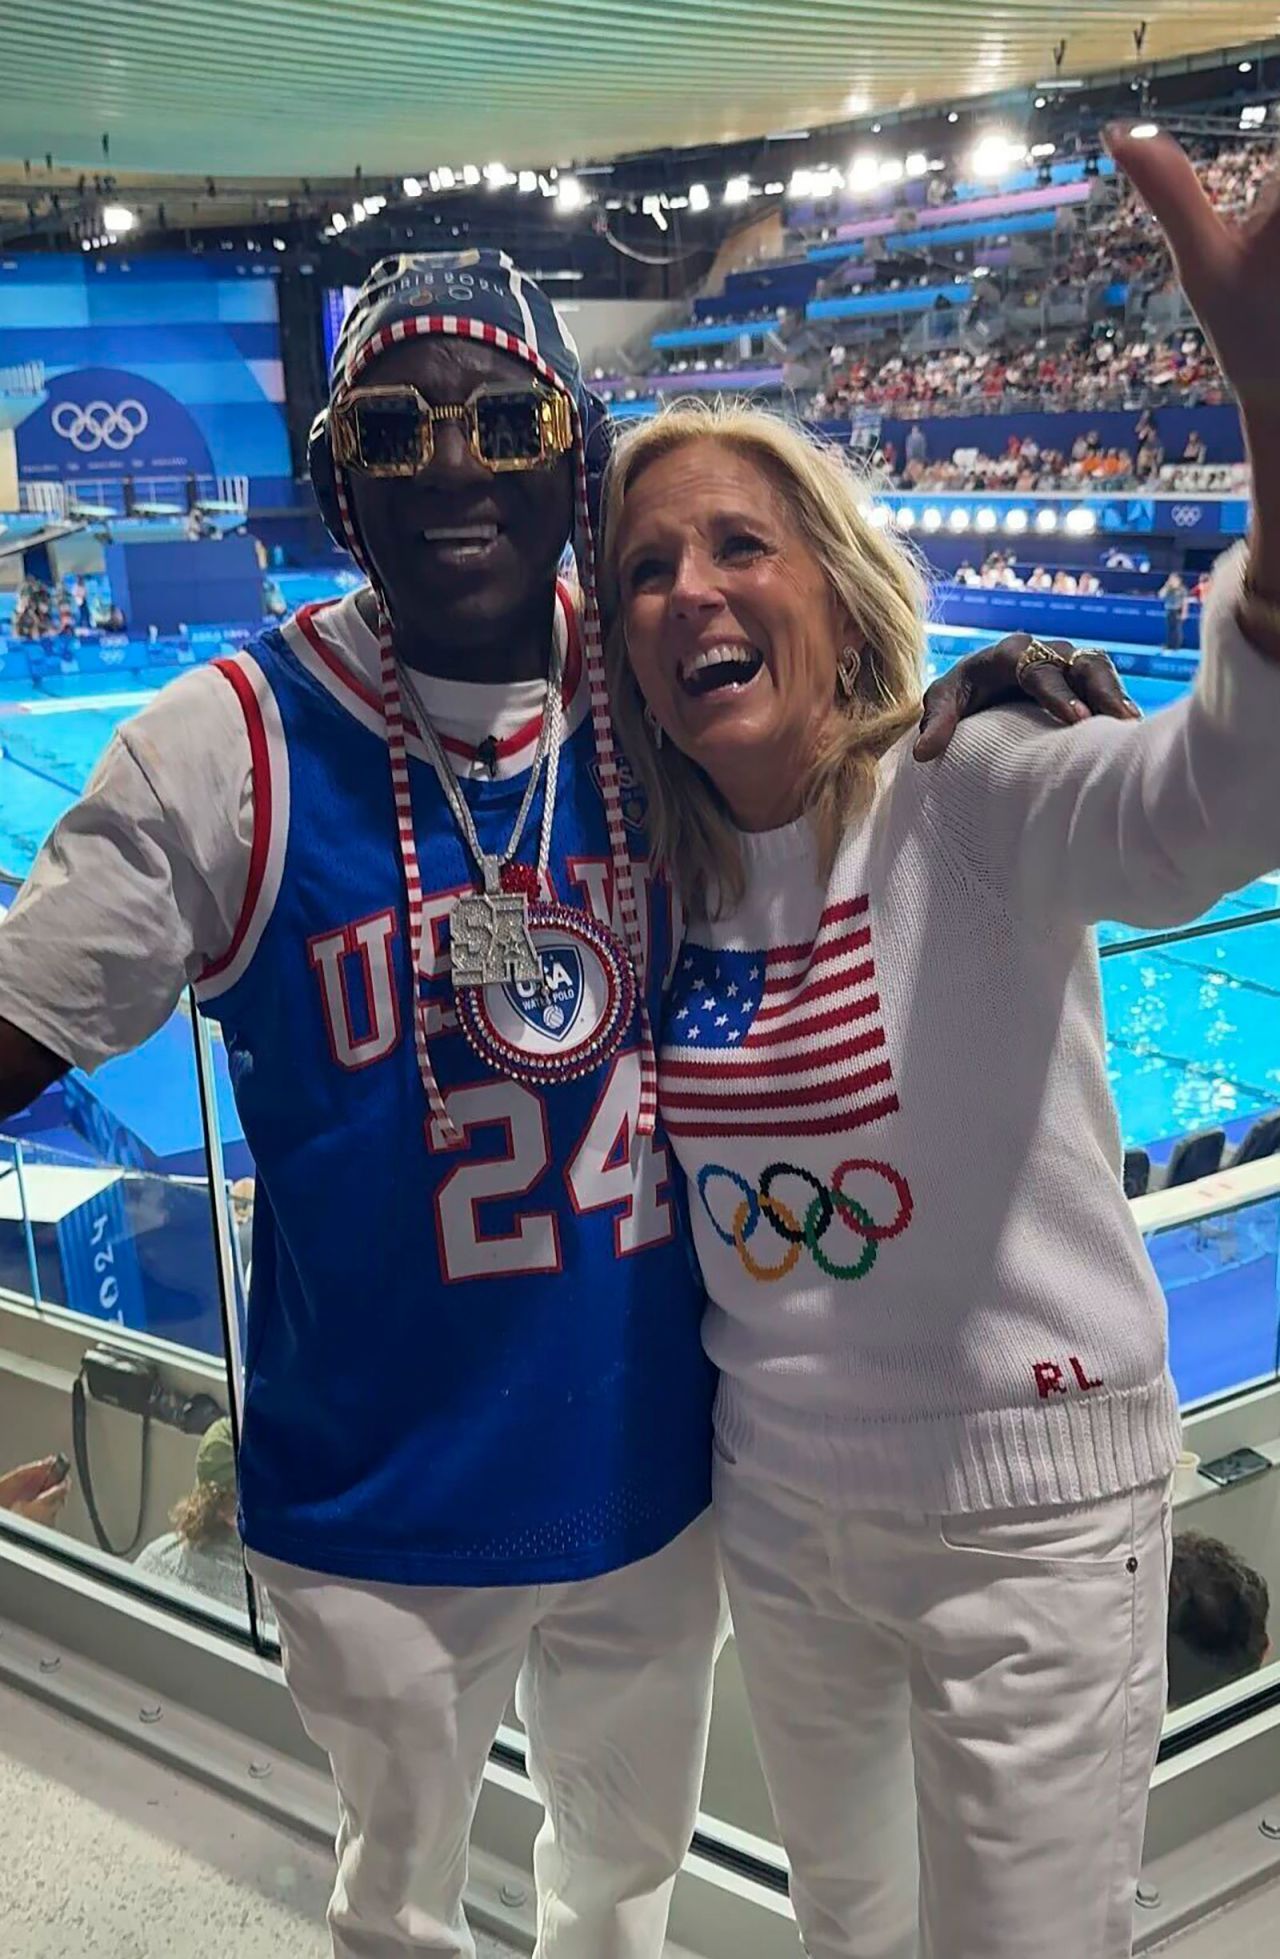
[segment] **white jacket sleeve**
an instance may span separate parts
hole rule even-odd
[[[112,738],[82,797],[67,810],[43,846],[20,893],[0,922],[0,1015],[74,1065],[90,1070],[157,1032],[179,1001],[183,987],[230,944],[247,886],[253,822],[251,756],[243,716],[233,690],[220,673],[206,667],[173,683]]]
[[[1220,563],[1203,613],[1200,675],[1189,697],[1139,723],[1095,719],[1074,730],[1061,731],[1032,706],[980,714],[963,723],[950,751],[938,764],[912,765],[916,791],[939,848],[1021,917],[1043,914],[1157,927],[1191,921],[1227,892],[1280,865],[1280,664],[1265,659],[1240,632],[1234,609],[1244,571],[1243,545]]]

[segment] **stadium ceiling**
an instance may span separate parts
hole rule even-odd
[[[1114,70],[1135,62],[1134,31],[1145,18],[1144,64],[1249,43],[1276,32],[1277,0],[598,0],[202,0],[23,0],[0,11],[0,150],[19,167],[49,156],[62,168],[230,178],[374,176],[501,159],[506,165],[562,165],[657,148],[759,138],[771,132],[981,96],[1043,80]]]

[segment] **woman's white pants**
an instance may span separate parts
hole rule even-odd
[[[859,1513],[790,1492],[718,1459],[715,1508],[737,1648],[779,1832],[790,1857],[794,1906],[809,1959],[1120,1959],[1129,1954],[1148,1791],[1163,1713],[1171,1513],[1163,1484],[1080,1508],[964,1516]]]
[[[339,1797],[338,1873],[328,1917],[335,1959],[474,1958],[462,1905],[469,1833],[489,1749],[514,1690],[527,1735],[529,1772],[546,1811],[534,1858],[538,1905],[537,1959],[660,1959],[673,1883],[692,1836],[704,1763],[721,1606],[718,1563],[709,1513],[657,1555],[597,1579],[551,1587],[449,1589],[371,1584],[315,1573],[249,1553],[250,1567],[266,1588],[278,1619],[286,1678],[307,1733],[329,1756]]]

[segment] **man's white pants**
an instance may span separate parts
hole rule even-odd
[[[718,1563],[709,1513],[657,1555],[597,1579],[551,1587],[453,1589],[370,1584],[311,1572],[249,1553],[249,1566],[266,1587],[278,1619],[286,1678],[308,1735],[329,1755],[339,1796],[338,1871],[329,1917],[335,1959],[474,1958],[462,1904],[469,1834],[487,1755],[514,1689],[527,1734],[529,1770],[547,1812],[534,1854],[538,1907],[537,1959],[660,1959],[673,1883],[692,1836],[704,1763],[721,1605]]]
[[[1163,1484],[1081,1508],[957,1517],[858,1513],[792,1493],[718,1459],[715,1509],[737,1648],[779,1832],[791,1860],[793,1902],[809,1959],[1120,1959],[1129,1954],[1148,1791],[1163,1716],[1170,1525],[1168,1494]]]

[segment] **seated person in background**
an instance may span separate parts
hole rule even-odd
[[[203,1594],[232,1609],[243,1610],[246,1602],[246,1576],[236,1517],[236,1475],[231,1423],[224,1417],[214,1421],[202,1437],[196,1457],[196,1478],[193,1490],[176,1505],[170,1516],[175,1529],[144,1547],[135,1562],[135,1569]]]
[[[1054,576],[1052,582],[1052,589],[1055,594],[1075,595],[1077,589],[1076,581],[1073,575],[1064,570],[1059,570]]]
[[[1225,1542],[1194,1532],[1185,1532],[1174,1537],[1171,1564],[1167,1645],[1168,1667],[1168,1706],[1172,1710],[1261,1669],[1270,1654],[1268,1631],[1269,1592],[1265,1580]]]
[[[966,560],[961,563],[957,569],[954,580],[956,584],[968,587],[980,586],[982,582],[981,577],[970,562]]]
[[[70,1480],[63,1457],[50,1456],[0,1474],[0,1508],[48,1527],[55,1526],[70,1491]]]
[[[1027,581],[1027,590],[1037,592],[1048,592],[1054,590],[1054,580],[1045,567],[1037,566],[1030,574]]]
[[[1207,449],[1203,437],[1195,430],[1189,432],[1183,451],[1182,462],[1192,465],[1202,465],[1207,459]]]
[[[1100,579],[1091,571],[1085,570],[1078,577],[1076,584],[1076,590],[1079,595],[1090,596],[1098,595],[1103,589]]]

